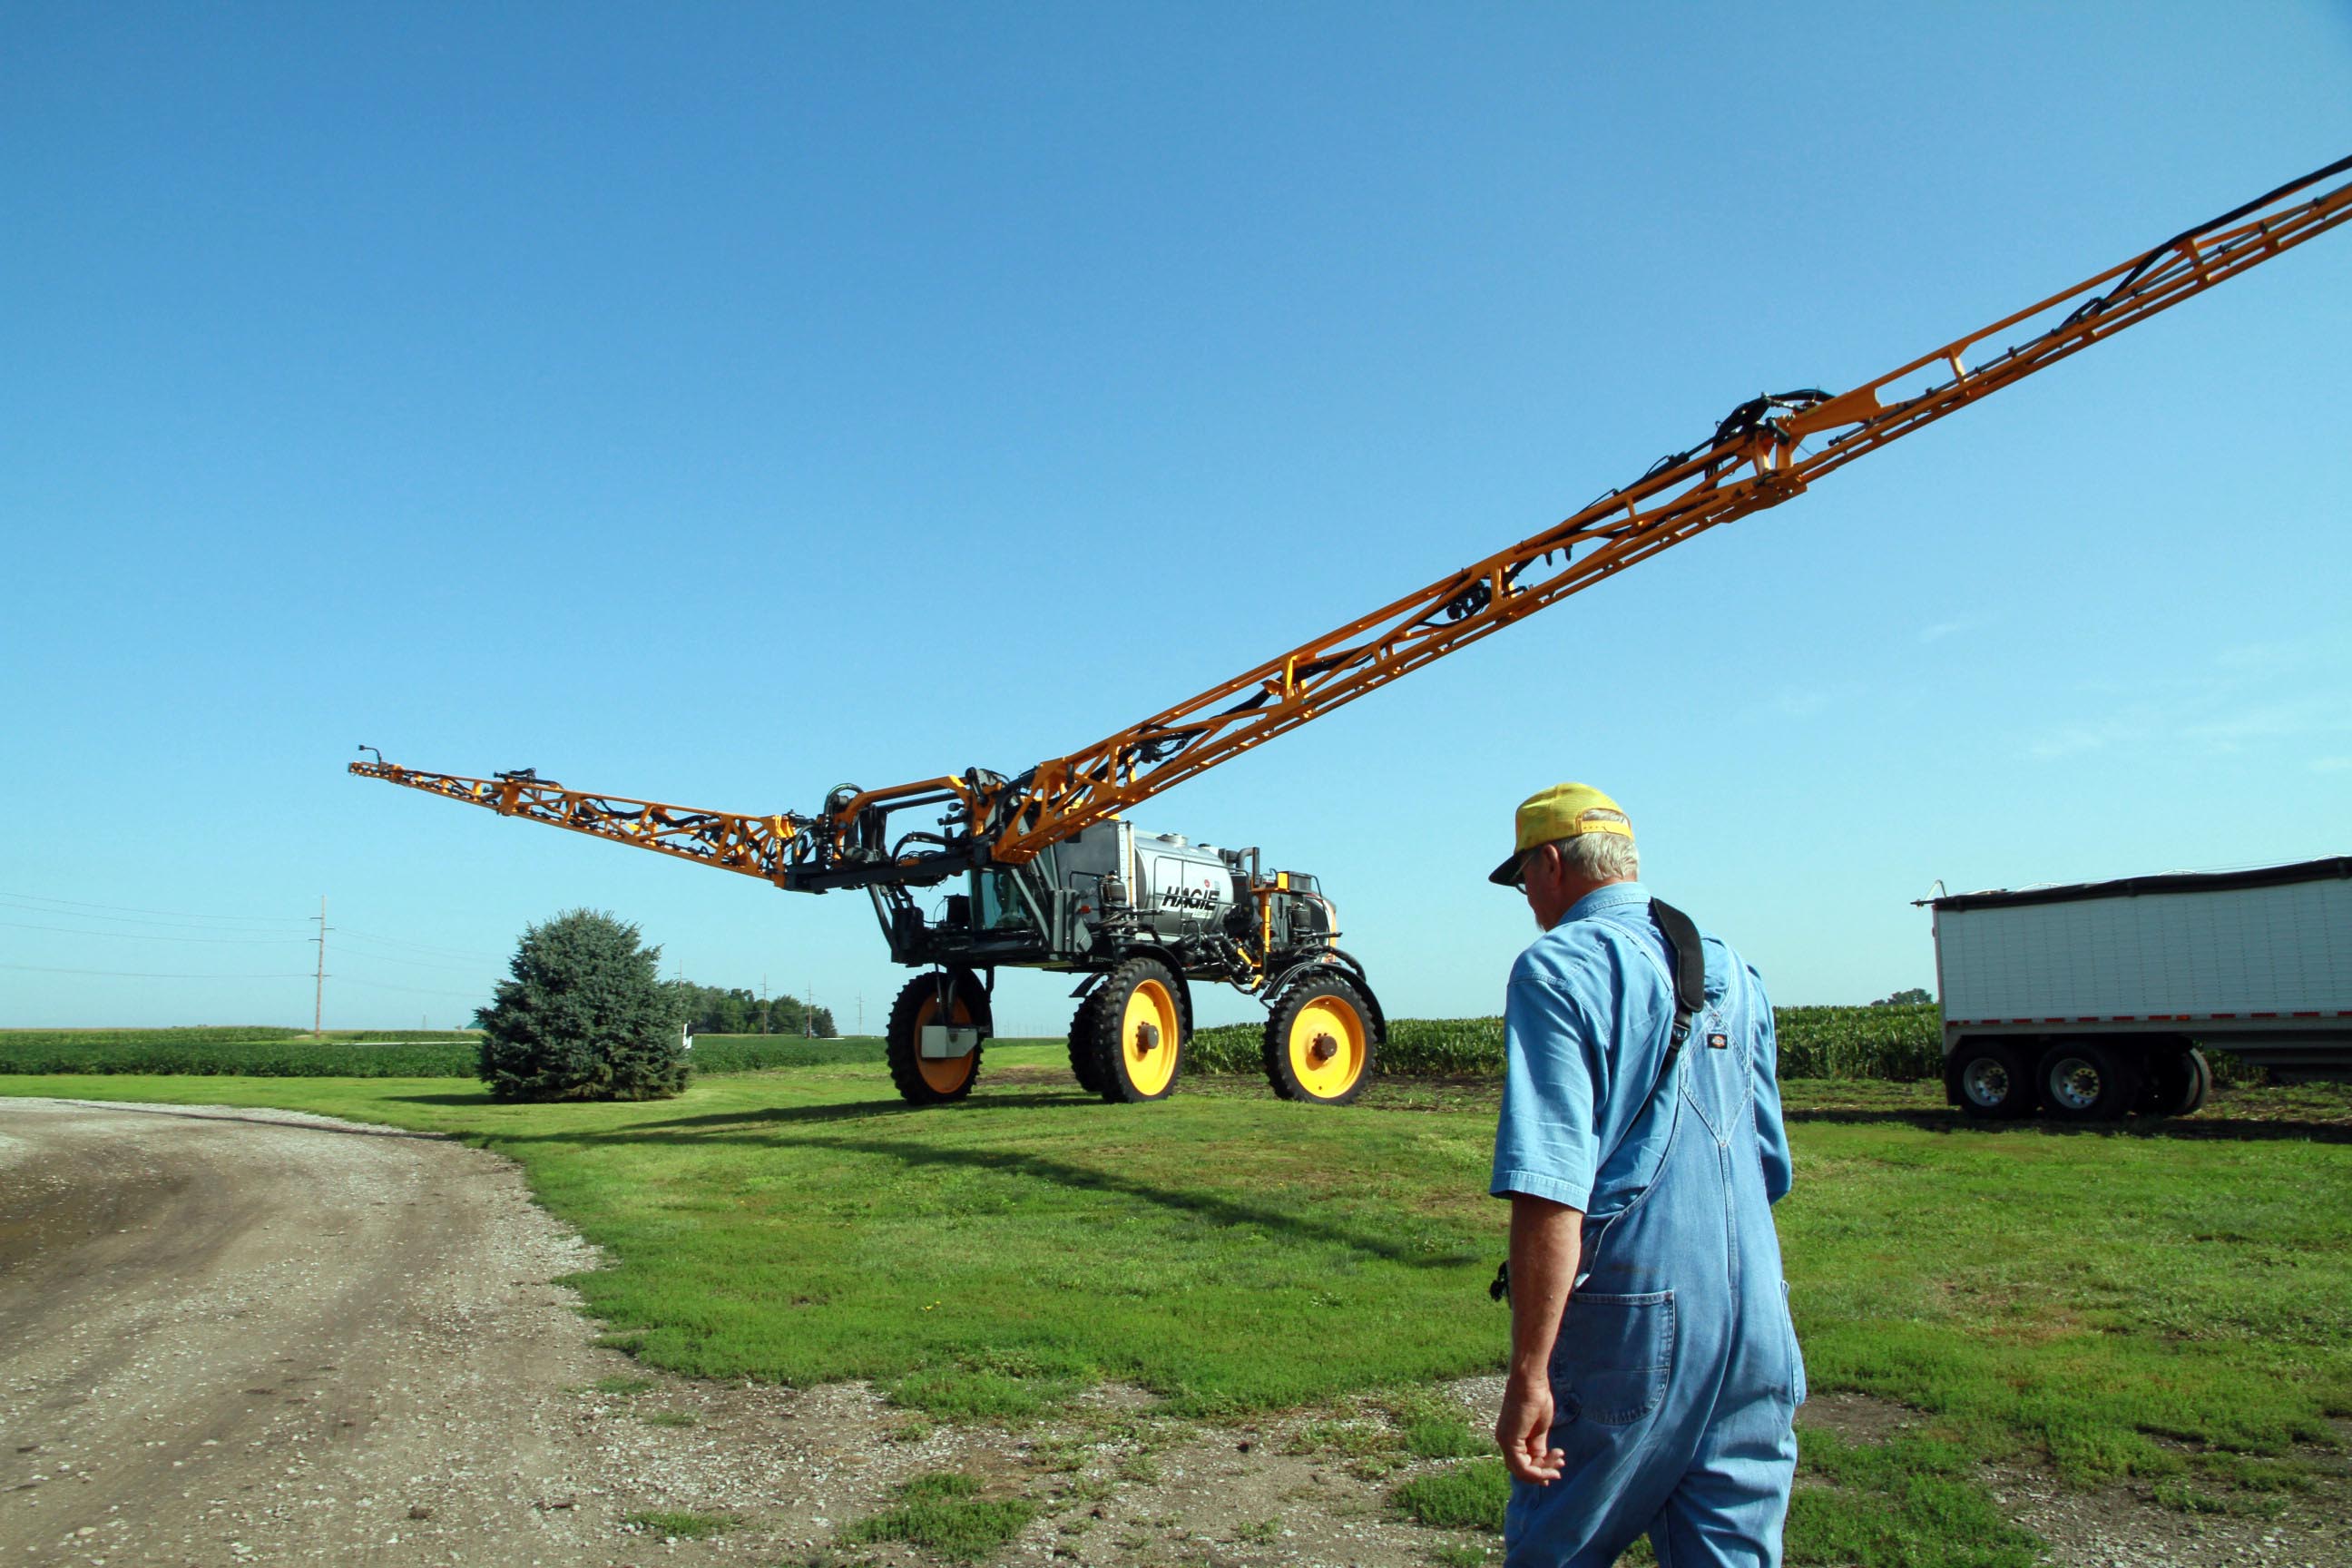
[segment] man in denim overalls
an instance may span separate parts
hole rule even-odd
[[[1508,1568],[1604,1568],[1645,1531],[1662,1568],[1778,1563],[1796,1455],[1792,1419],[1805,1385],[1769,1205],[1790,1190],[1790,1166],[1777,1088],[1773,1018],[1759,977],[1732,952],[1643,889],[1629,818],[1606,795],[1571,783],[1538,794],[1518,808],[1515,850],[1490,879],[1523,890],[1543,931],[1512,969],[1507,1011],[1507,1074],[1489,1190],[1512,1203],[1508,1277],[1513,1310],[1511,1369],[1496,1434],[1513,1479],[1505,1534]]]

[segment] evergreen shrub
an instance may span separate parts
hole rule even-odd
[[[684,1088],[689,1071],[681,1050],[681,1020],[656,977],[660,949],[641,945],[638,928],[601,911],[575,909],[527,930],[490,1005],[476,1013],[476,1023],[483,1031],[478,1074],[495,1099],[518,1100],[643,1100],[672,1096]]]

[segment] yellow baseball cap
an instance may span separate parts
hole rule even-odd
[[[1613,799],[1596,789],[1581,784],[1563,782],[1529,797],[1517,809],[1516,818],[1516,846],[1512,854],[1488,877],[1491,883],[1510,888],[1518,881],[1520,862],[1528,851],[1546,843],[1592,833],[1612,834],[1632,839],[1634,835],[1628,817]]]

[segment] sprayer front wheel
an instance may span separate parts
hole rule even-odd
[[[979,1069],[982,1048],[978,1045],[961,1057],[925,1058],[921,1053],[922,1031],[927,1026],[943,1023],[954,1027],[978,1026],[985,1036],[991,1025],[988,994],[978,977],[967,969],[950,971],[948,1017],[941,1019],[937,975],[929,973],[917,974],[903,987],[892,1007],[886,1037],[886,1055],[894,1086],[908,1103],[927,1106],[968,1097]]]
[[[1337,975],[1305,980],[1288,987],[1276,1001],[1264,1030],[1264,1062],[1274,1092],[1282,1099],[1325,1105],[1349,1104],[1360,1094],[1374,1068],[1375,1043],[1367,1004],[1355,986]]]

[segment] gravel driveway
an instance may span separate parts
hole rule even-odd
[[[668,1542],[625,1521],[645,1510],[760,1510],[769,1548],[808,1519],[836,1468],[816,1455],[841,1411],[783,1390],[735,1390],[726,1431],[648,1423],[644,1397],[603,1396],[594,1386],[638,1370],[603,1350],[555,1278],[593,1265],[594,1254],[531,1204],[512,1164],[449,1141],[282,1111],[10,1100],[0,1110],[0,1563],[201,1564],[320,1561],[359,1564],[743,1561],[751,1537]],[[870,1403],[872,1396],[835,1390],[830,1405]]]

